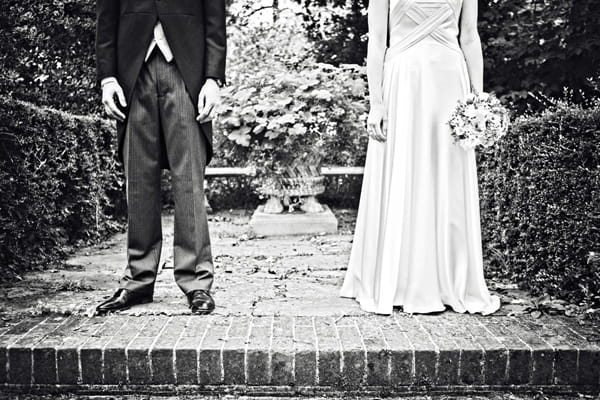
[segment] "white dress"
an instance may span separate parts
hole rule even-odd
[[[369,141],[361,196],[352,250],[341,294],[356,299],[363,310],[381,314],[391,314],[394,306],[402,306],[406,313],[425,313],[444,311],[447,305],[457,312],[491,314],[500,307],[499,299],[489,293],[484,279],[483,268],[477,174],[474,150],[467,151],[452,143],[447,122],[457,102],[471,90],[464,56],[458,43],[459,23],[462,0],[391,0],[389,16],[389,44],[384,61],[383,102],[387,114],[388,130],[386,142]]]

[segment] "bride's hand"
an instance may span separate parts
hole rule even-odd
[[[377,107],[372,107],[369,112],[367,120],[367,130],[370,137],[380,142],[385,142],[387,134],[387,122],[384,118],[384,109]]]

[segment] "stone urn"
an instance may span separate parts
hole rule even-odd
[[[327,209],[317,200],[316,196],[324,192],[325,188],[324,183],[324,177],[321,175],[318,167],[301,165],[287,168],[281,173],[273,176],[268,179],[266,184],[261,188],[261,192],[265,195],[269,197],[264,207],[263,212],[271,214],[278,214],[283,212],[287,209],[291,213],[297,205],[301,211],[308,213],[318,213],[323,212]],[[298,199],[294,204],[290,199]]]
[[[256,209],[250,221],[250,226],[257,235],[269,236],[320,234],[337,233],[338,222],[330,208],[319,203],[316,196],[324,192],[324,178],[320,173],[320,168],[300,165],[288,168],[282,172],[265,180],[260,190],[262,194],[268,196],[267,202]]]

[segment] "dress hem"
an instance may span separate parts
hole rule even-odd
[[[472,310],[462,307],[456,307],[450,304],[446,304],[442,303],[442,308],[436,308],[434,307],[430,309],[422,308],[407,309],[403,304],[393,304],[390,312],[386,306],[385,310],[376,306],[374,300],[361,298],[351,295],[340,294],[340,297],[354,299],[359,305],[362,310],[368,312],[383,315],[392,315],[394,307],[403,307],[403,312],[407,314],[428,314],[444,312],[448,310],[448,307],[454,312],[462,314],[472,314],[491,315],[501,308],[500,299],[496,296],[490,296],[490,302],[488,306],[478,310]]]

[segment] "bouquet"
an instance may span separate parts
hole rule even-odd
[[[485,147],[490,147],[506,134],[509,126],[509,112],[501,103],[495,95],[486,93],[470,93],[465,100],[459,101],[457,106],[448,122],[454,142],[465,149],[471,149],[479,145]]]

